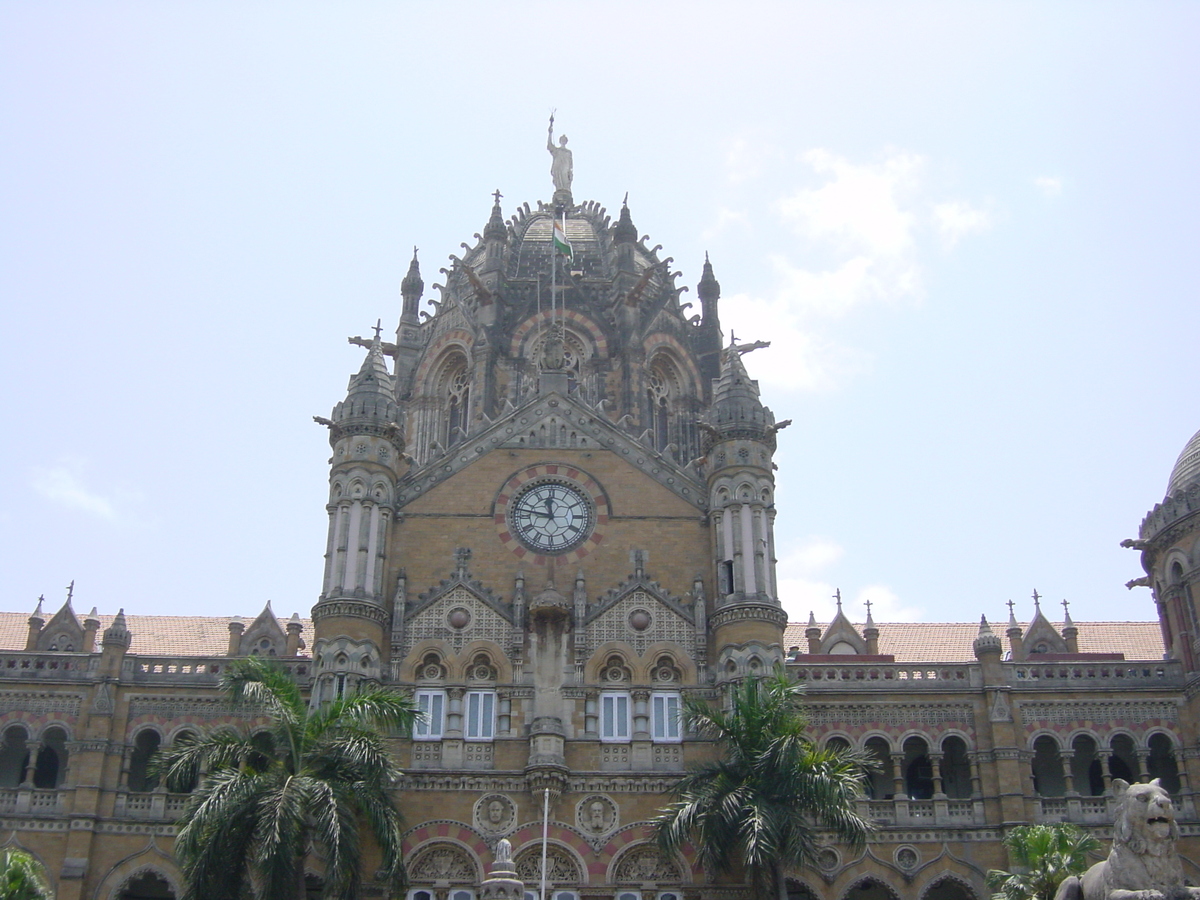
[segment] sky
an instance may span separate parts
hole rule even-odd
[[[775,417],[794,421],[779,437],[776,537],[781,598],[793,619],[830,618],[835,589],[857,622],[870,598],[876,621],[958,621],[1031,617],[1035,588],[1053,622],[1066,598],[1075,621],[1155,618],[1150,592],[1123,586],[1142,573],[1136,552],[1119,548],[1163,494],[1176,456],[1200,425],[1197,402],[1200,6],[1194,3],[422,3],[33,3],[0,1],[0,403],[0,609],[58,608],[72,579],[77,612],[254,616],[268,600],[279,615],[307,614],[319,593],[326,526],[328,434],[311,421],[339,400],[364,351],[345,342],[380,320],[393,330],[400,311],[399,282],[417,245],[429,295],[447,258],[484,226],[497,187],[506,212],[551,196],[544,132],[552,109],[574,152],[574,195],[617,210],[626,192],[637,229],[674,258],[692,301],[706,251],[722,284],[721,321],[741,339],[773,342],[745,359]]]

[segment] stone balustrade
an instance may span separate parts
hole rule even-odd
[[[121,792],[117,794],[114,809],[114,817],[119,818],[139,820],[166,820],[173,821],[179,818],[190,796],[189,794],[174,794],[161,790],[146,792]]]
[[[980,687],[978,668],[965,664],[943,665],[922,665],[890,663],[853,664],[853,657],[849,657],[846,663],[809,663],[801,659],[788,661],[787,671],[799,681],[807,685],[810,691],[829,690],[869,690],[873,688],[881,691],[908,690],[944,691],[948,688]]]
[[[41,652],[5,651],[0,653],[0,682],[7,678],[27,682],[31,680],[54,681],[91,681],[98,670],[100,655],[62,652]]]
[[[65,791],[52,789],[48,790],[21,787],[17,788],[0,789],[0,815],[58,815],[65,811]]]
[[[136,683],[157,682],[183,683],[214,686],[218,684],[222,673],[230,663],[230,658],[131,656],[124,660],[122,672],[123,678]],[[307,658],[277,659],[302,686],[309,681],[313,661]]]
[[[1184,684],[1182,664],[1177,661],[1152,661],[1074,662],[1070,661],[1040,662],[1027,660],[1022,663],[1010,663],[1005,665],[1007,681],[1010,685],[1024,689],[1041,687],[1058,690],[1073,682],[1078,682],[1080,687],[1106,686],[1125,686],[1143,684],[1148,686],[1182,688]]]

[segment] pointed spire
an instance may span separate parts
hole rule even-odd
[[[697,287],[697,291],[706,312],[711,304],[715,304],[720,297],[721,286],[715,277],[708,254],[706,250],[702,276]]]
[[[875,624],[872,617],[872,612],[871,608],[873,604],[868,598],[865,602],[867,613],[866,620],[864,626],[866,628],[874,628]]]
[[[44,600],[44,594],[39,596],[37,604],[32,614],[32,617],[37,618],[43,618],[44,616],[43,608]]]
[[[502,195],[498,189],[494,193],[494,203],[489,220],[484,229],[483,236],[486,241],[496,241],[505,242],[507,238],[507,229],[503,217],[500,201]]]
[[[815,618],[815,613],[810,610],[810,614],[809,619],[807,625],[808,628],[819,628],[818,624]]]
[[[615,244],[630,243],[636,243],[638,237],[637,230],[632,221],[627,201],[629,193],[626,193],[618,221],[612,228],[612,239]]]
[[[418,322],[418,309],[424,288],[424,284],[420,274],[417,252],[418,247],[414,246],[412,259],[406,276],[402,279],[400,289],[403,302],[401,320],[408,323],[413,324]]]
[[[1069,613],[1069,603],[1065,598],[1060,602],[1064,608],[1064,627],[1072,627],[1074,624]]]
[[[1010,630],[1015,629],[1019,629],[1019,624],[1015,616],[1015,605],[1013,601],[1009,600],[1007,604],[1010,613],[1009,617],[1008,626]]]
[[[721,368],[713,390],[713,402],[708,421],[717,431],[732,430],[745,437],[749,430],[758,431],[762,439],[768,441],[774,450],[774,416],[762,403],[757,383],[749,377],[742,360],[742,352],[731,337],[731,343],[721,354]]]
[[[131,643],[131,635],[128,629],[123,609],[121,608],[109,627],[103,632],[102,645],[119,647],[127,650]]]
[[[973,643],[973,650],[978,659],[985,653],[992,653],[999,654],[1002,650],[1002,645],[999,637],[993,633],[985,615],[981,615],[980,624],[978,634]]]

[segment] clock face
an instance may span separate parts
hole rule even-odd
[[[576,487],[556,481],[543,481],[532,485],[519,494],[509,507],[509,517],[512,533],[529,548],[544,553],[560,553],[573,549],[585,540],[591,532],[595,518],[592,505],[588,497]]]

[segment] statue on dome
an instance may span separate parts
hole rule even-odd
[[[551,173],[555,191],[570,191],[573,178],[573,168],[572,151],[567,148],[568,138],[564,135],[559,138],[559,146],[555,146],[553,142],[553,134],[554,114],[550,114],[547,147],[552,156]]]

